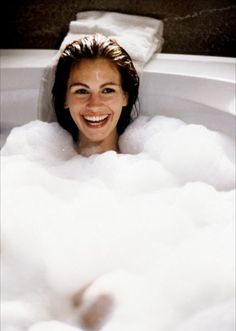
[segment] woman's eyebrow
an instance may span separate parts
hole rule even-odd
[[[107,85],[120,86],[120,84],[119,83],[111,82],[107,82],[101,85],[101,87],[103,87]]]
[[[69,88],[77,86],[82,86],[86,88],[90,88],[87,84],[80,82],[76,82],[71,84],[70,83]],[[117,86],[122,86],[118,83],[112,82],[105,82],[107,83],[102,83],[104,84],[100,85],[101,88],[108,85]]]
[[[88,88],[90,87],[86,84],[81,82],[76,82],[71,84],[70,83],[69,88],[76,86],[83,86],[87,88]]]

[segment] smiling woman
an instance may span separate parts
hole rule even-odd
[[[119,135],[122,134],[133,118],[131,114],[134,105],[137,99],[139,86],[139,78],[135,68],[131,59],[127,52],[114,41],[99,34],[87,36],[68,45],[60,56],[57,67],[53,89],[54,107],[59,124],[65,129],[71,133],[78,153],[84,155],[90,155],[94,153],[99,153],[111,150],[119,152],[118,141]]]
[[[121,76],[115,64],[106,59],[99,58],[94,60],[88,59],[84,59],[72,68],[68,82],[65,108],[69,110],[71,116],[80,131],[80,136],[78,150],[79,153],[84,154],[88,151],[96,146],[96,151],[99,152],[106,150],[114,150],[118,151],[118,136],[116,128],[123,107],[127,106],[127,95],[123,90],[121,86]]]

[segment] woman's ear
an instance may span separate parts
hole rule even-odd
[[[128,105],[128,97],[129,97],[127,92],[124,92],[123,101],[122,107],[123,106],[124,107]]]
[[[68,109],[69,108],[68,103],[68,101],[67,94],[65,95],[64,104],[64,109]]]

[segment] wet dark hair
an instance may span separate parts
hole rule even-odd
[[[88,36],[86,36],[67,45],[60,57],[57,66],[55,74],[55,79],[52,91],[54,108],[58,123],[72,135],[74,141],[78,141],[79,137],[79,131],[68,110],[64,108],[67,89],[67,85],[71,69],[73,66],[83,59],[89,59],[104,58],[109,60],[116,64],[121,76],[121,83],[123,91],[128,94],[128,105],[123,107],[117,126],[117,131],[118,135],[121,135],[134,117],[137,117],[138,113],[137,107],[135,105],[138,96],[139,84],[139,77],[128,53],[115,41],[99,34]]]

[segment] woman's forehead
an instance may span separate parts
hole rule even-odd
[[[70,81],[79,77],[82,79],[90,79],[90,78],[98,80],[104,79],[107,77],[111,78],[116,81],[120,81],[120,73],[116,64],[110,60],[105,58],[88,59],[87,58],[83,59],[82,59],[71,68],[70,77]]]
[[[111,70],[118,71],[118,67],[115,62],[110,59],[102,57],[97,57],[99,58],[83,58],[81,59],[72,66],[75,68],[92,68],[99,67],[106,68],[110,68]]]

